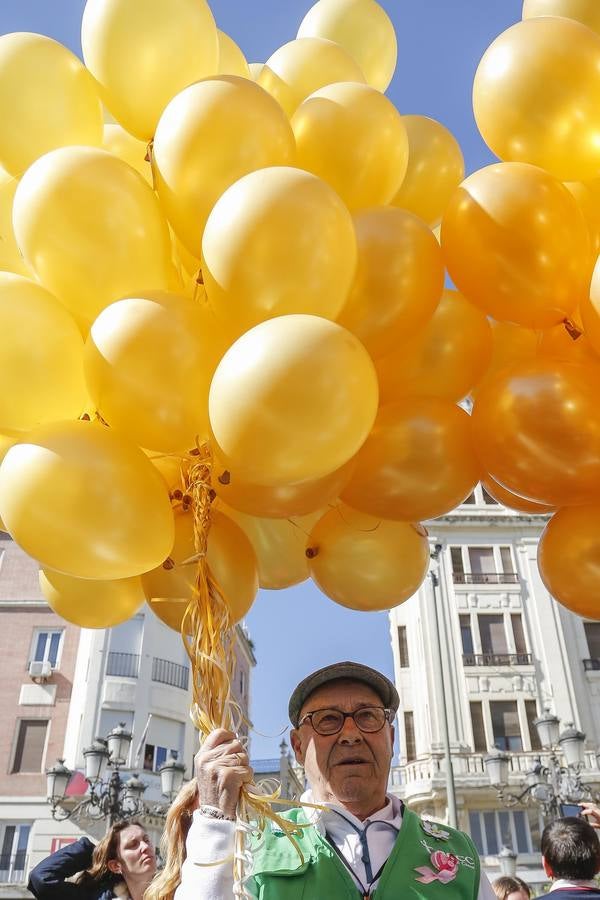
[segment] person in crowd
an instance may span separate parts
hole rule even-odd
[[[600,871],[600,842],[597,832],[584,817],[578,816],[557,819],[546,826],[543,832],[541,842],[542,863],[547,876],[553,882],[550,891],[557,900],[589,900],[600,897],[600,889],[594,878]],[[589,817],[589,803],[587,805]]]
[[[495,900],[493,889],[481,869],[476,849],[468,836],[452,828],[422,819],[387,792],[394,741],[394,719],[400,701],[394,685],[378,671],[354,662],[342,662],[312,673],[295,688],[289,703],[292,746],[298,762],[303,766],[310,789],[302,796],[299,807],[282,814],[295,825],[294,842],[272,822],[253,845],[253,872],[245,886],[250,895],[265,900],[359,900],[374,897],[378,900],[416,900],[446,897],[456,900]],[[236,812],[242,786],[252,782],[253,774],[245,749],[232,733],[219,728],[207,737],[195,759],[198,790],[197,808],[192,811],[180,879],[173,900],[231,900],[234,894],[232,868]]]
[[[493,890],[498,900],[528,900],[531,896],[531,890],[525,881],[518,877],[514,876],[503,876],[493,881],[492,886]]]
[[[124,820],[113,825],[104,837],[96,846],[85,836],[52,854],[36,866],[30,873],[28,889],[39,900],[111,900],[116,897],[122,900],[143,900],[144,894],[156,872],[156,858],[153,844],[140,822]]]

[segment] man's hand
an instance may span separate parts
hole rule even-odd
[[[590,802],[585,801],[580,803],[581,809],[581,816],[586,818],[590,825],[596,829],[600,830],[600,806]]]
[[[253,781],[253,771],[250,767],[248,755],[234,734],[224,729],[216,729],[207,737],[195,758],[195,772],[198,784],[199,803],[217,807],[227,818],[235,818],[236,810],[242,786]]]

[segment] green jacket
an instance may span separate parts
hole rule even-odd
[[[476,849],[468,835],[445,826],[439,826],[448,838],[442,840],[412,811],[405,808],[401,827],[391,854],[383,870],[376,888],[370,896],[377,900],[477,900],[480,878],[480,864]],[[274,828],[267,831],[254,848],[254,876],[249,886],[257,900],[362,900],[363,896],[348,871],[330,844],[308,820],[302,809],[295,809],[285,814],[286,818],[300,824],[295,836],[304,858],[303,862],[288,837]]]

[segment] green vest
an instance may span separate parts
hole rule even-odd
[[[378,900],[477,900],[480,878],[480,861],[476,850],[469,836],[445,826],[438,826],[447,837],[443,840],[435,837],[435,829],[410,810],[405,808],[401,827],[393,848],[371,897]],[[362,895],[346,867],[330,844],[313,826],[298,828],[295,836],[304,858],[303,863],[290,840],[280,831],[267,827],[265,834],[258,839],[254,848],[254,875],[248,886],[258,900],[362,900]],[[288,820],[302,824],[308,821],[303,809],[294,809],[284,814]],[[448,867],[454,877],[446,877]],[[449,853],[458,859],[449,859]]]

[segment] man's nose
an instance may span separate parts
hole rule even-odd
[[[362,734],[358,728],[354,720],[350,715],[344,721],[344,723],[340,732],[338,740],[343,743],[355,743],[362,742]]]

